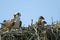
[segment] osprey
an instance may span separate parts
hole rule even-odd
[[[20,20],[20,18],[21,14],[18,12],[14,14],[14,18],[10,20],[4,20],[2,24],[3,24],[2,27],[2,31],[7,31],[7,30],[11,31],[12,27],[13,28],[19,29],[21,27],[22,23]]]

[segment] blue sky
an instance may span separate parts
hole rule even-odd
[[[13,18],[13,14],[16,12],[20,12],[21,14],[21,19],[23,23],[23,25],[27,26],[28,25],[31,23],[31,19],[33,19],[35,24],[35,22],[36,22],[38,17],[40,16],[44,16],[44,17],[48,24],[52,23],[51,22],[51,17],[53,17],[54,21],[60,20],[60,0],[0,0],[0,22],[2,22],[4,20],[8,20]]]

